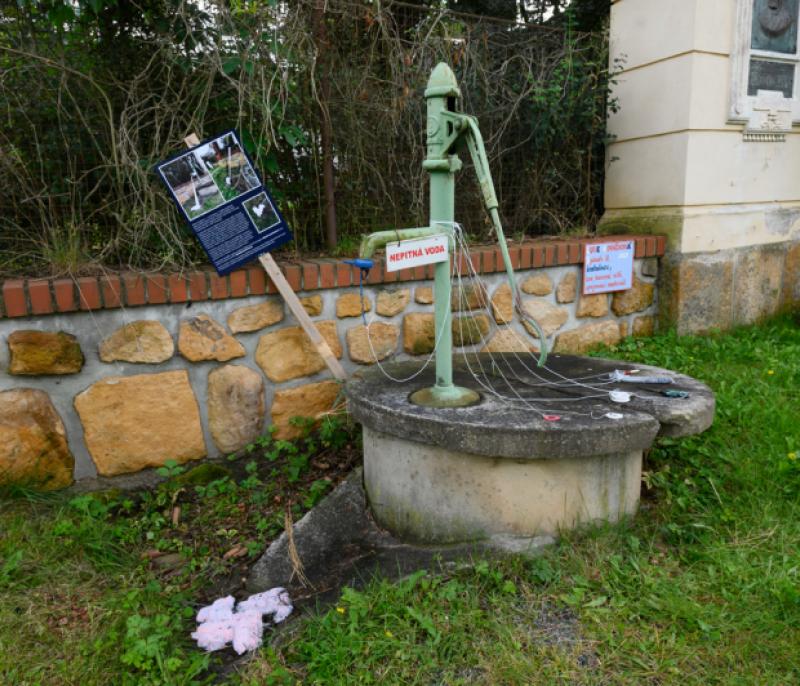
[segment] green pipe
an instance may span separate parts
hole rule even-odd
[[[360,245],[359,254],[360,258],[371,258],[377,250],[382,248],[389,243],[441,234],[443,232],[441,228],[437,229],[430,227],[423,227],[395,230],[387,230],[374,233],[364,237]]]

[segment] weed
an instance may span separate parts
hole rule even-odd
[[[355,455],[353,429],[339,420],[324,441],[308,425],[298,442],[274,441],[270,433],[242,453],[248,456],[239,481],[229,469],[211,463],[189,470],[170,460],[158,472],[166,480],[152,490],[129,495],[114,491],[70,497],[17,490],[0,503],[0,678],[1,683],[161,685],[199,684],[207,682],[220,658],[198,651],[189,638],[197,606],[218,595],[221,587],[238,594],[239,586],[224,586],[228,579],[240,579],[248,566],[283,529],[286,503],[298,518],[350,469]],[[339,452],[323,447],[324,442],[340,446]],[[276,675],[266,683],[282,683]],[[301,454],[305,463],[292,462]]]

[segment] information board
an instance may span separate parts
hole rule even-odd
[[[390,272],[408,268],[446,261],[449,255],[448,248],[448,237],[445,234],[416,239],[386,244],[386,270]]]
[[[593,243],[585,245],[584,259],[583,294],[587,295],[625,290],[632,288],[633,270],[633,261],[635,249],[635,244],[633,240],[625,240],[606,243]]]
[[[202,245],[217,272],[224,275],[264,253],[271,251],[292,239],[292,234],[268,190],[259,177],[236,132],[231,130],[197,145],[184,152],[158,164],[156,169],[178,207]]]

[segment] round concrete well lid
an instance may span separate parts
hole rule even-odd
[[[693,378],[662,369],[619,361],[567,355],[550,355],[546,369],[515,354],[472,353],[454,356],[454,383],[480,392],[481,402],[471,407],[436,409],[417,406],[409,401],[410,393],[435,384],[435,372],[432,364],[412,380],[400,383],[388,379],[377,366],[357,373],[344,386],[350,413],[368,428],[404,439],[480,455],[518,459],[566,458],[636,451],[649,448],[657,434],[677,436],[699,433],[711,425],[714,413],[714,396],[708,387]],[[640,376],[670,376],[673,382],[665,386],[622,382],[610,383],[605,377],[615,370],[628,371],[637,369]],[[422,367],[423,361],[412,360],[384,364],[384,369],[395,378],[406,378]],[[614,389],[634,395],[627,404],[612,402],[607,393]],[[595,390],[575,385],[553,386],[565,377],[569,379],[593,378],[585,382]],[[672,398],[661,395],[664,389],[686,391],[687,397]],[[477,380],[474,372],[482,368],[487,375]]]

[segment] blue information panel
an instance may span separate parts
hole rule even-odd
[[[261,254],[271,251],[292,239],[292,234],[269,192],[259,177],[236,132],[231,130],[190,149],[157,165],[156,170],[200,241],[214,267],[220,275],[226,274]]]

